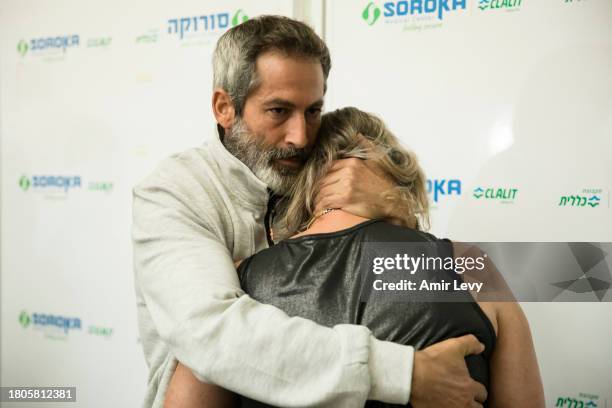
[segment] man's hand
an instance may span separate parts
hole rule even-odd
[[[367,218],[384,218],[399,224],[410,224],[406,220],[409,215],[407,208],[401,209],[393,193],[396,186],[373,162],[356,158],[351,158],[335,161],[326,176],[322,180],[315,199],[315,214],[327,208],[340,208],[355,215]]]
[[[457,338],[450,339],[437,343],[415,353],[410,402],[414,408],[442,407],[449,408],[482,408],[483,404],[487,397],[487,392],[484,386],[470,377],[464,357],[473,354],[480,354],[485,348],[472,334]]]

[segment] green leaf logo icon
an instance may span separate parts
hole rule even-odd
[[[232,27],[247,21],[248,20],[248,16],[246,15],[242,9],[238,9],[234,15],[233,16],[231,22]]]
[[[374,2],[370,2],[363,11],[362,14],[362,18],[367,24],[371,26],[376,23],[379,18],[381,14],[381,10],[380,9]]]
[[[29,315],[26,311],[22,311],[20,315],[19,316],[19,321],[21,325],[25,328],[26,328],[30,325],[31,321],[31,319]]]
[[[23,40],[20,40],[17,46],[17,50],[22,57],[27,53],[29,47],[27,42]]]
[[[19,186],[25,191],[27,191],[29,188],[31,184],[30,180],[27,176],[23,175],[19,180]]]

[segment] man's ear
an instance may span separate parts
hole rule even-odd
[[[220,126],[226,130],[226,131],[231,128],[234,121],[235,114],[235,110],[230,97],[228,93],[224,90],[220,88],[216,88],[213,92],[212,101],[212,107],[214,115],[216,119]]]

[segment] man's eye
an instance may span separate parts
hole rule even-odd
[[[308,111],[307,111],[310,116],[319,116],[321,114],[322,110],[321,108],[310,108],[312,109],[308,109]]]
[[[268,111],[276,115],[283,115],[288,111],[284,108],[270,108]]]

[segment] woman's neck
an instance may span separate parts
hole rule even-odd
[[[354,215],[341,209],[337,209],[329,212],[318,217],[307,230],[301,232],[291,237],[292,238],[308,235],[322,233],[329,233],[338,231],[349,228],[353,226],[368,220],[367,218]]]

